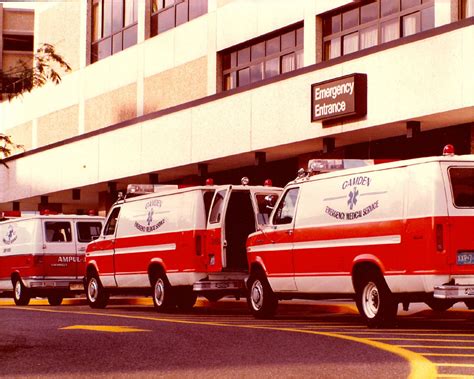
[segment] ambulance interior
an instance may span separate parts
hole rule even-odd
[[[225,217],[225,239],[227,243],[226,250],[226,264],[225,270],[230,271],[247,271],[248,265],[246,251],[246,243],[248,235],[255,232],[255,217],[251,199],[251,195],[249,191],[232,191],[229,200]]]

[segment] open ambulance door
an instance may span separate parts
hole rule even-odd
[[[447,208],[449,219],[448,223],[441,223],[436,225],[437,240],[437,249],[440,251],[447,251],[448,255],[448,262],[453,268],[451,273],[462,274],[471,274],[474,269],[474,240],[472,237],[472,230],[474,230],[474,162],[446,162],[441,165],[443,172],[443,177],[445,184],[447,199]]]
[[[207,226],[207,233],[205,253],[207,257],[208,272],[220,272],[226,265],[226,249],[227,243],[225,237],[225,216],[232,188],[232,186],[228,185],[219,187],[216,190],[212,202],[209,214]]]

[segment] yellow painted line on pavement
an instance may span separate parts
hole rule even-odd
[[[448,346],[437,346],[415,345],[395,345],[404,348],[418,348],[437,349],[457,349],[470,350],[474,350],[474,347],[472,346],[452,346],[454,345]]]
[[[180,324],[214,326],[230,328],[238,328],[268,330],[318,335],[346,340],[370,346],[396,355],[408,361],[410,368],[410,373],[407,379],[433,379],[437,377],[438,372],[435,364],[423,356],[417,353],[395,345],[390,345],[380,342],[358,337],[342,334],[329,332],[305,330],[293,328],[261,327],[257,325],[237,325],[221,323],[183,320],[177,320],[166,318],[127,315],[110,313],[99,313],[80,311],[64,311],[53,309],[48,309],[21,307],[17,307],[16,309],[31,311],[58,313],[79,314],[100,317],[111,317],[129,319],[143,320],[165,322]]]
[[[446,353],[426,353],[420,352],[418,353],[424,356],[437,356],[454,357],[474,357],[474,354],[464,354]]]
[[[464,333],[420,333],[404,332],[400,333],[390,332],[386,332],[382,329],[379,331],[360,331],[348,332],[348,333],[356,335],[365,334],[378,334],[376,335],[384,334],[403,335],[424,336],[433,336],[454,337],[473,337],[474,335],[473,333],[468,334]]]
[[[474,341],[474,340],[458,339],[448,339],[426,338],[413,338],[407,337],[403,338],[389,337],[379,337],[381,338],[374,337],[376,338],[371,338],[372,340],[389,341],[415,341],[436,342],[443,342],[464,343],[473,343]]]
[[[453,374],[452,374],[440,374],[439,373],[438,378],[444,378],[461,379],[474,379],[474,376],[472,375]]]
[[[452,367],[469,368],[474,368],[474,364],[465,364],[447,363],[435,363],[435,366],[442,367]]]
[[[151,330],[141,329],[125,326],[118,326],[96,325],[74,325],[71,326],[60,328],[60,330],[81,330],[96,331],[103,332],[120,333],[143,332],[148,332]]]

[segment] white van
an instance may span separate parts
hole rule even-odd
[[[83,283],[85,261],[84,257],[86,245],[91,241],[99,236],[103,223],[103,217],[93,216],[49,215],[47,216],[36,216],[12,219],[0,223],[0,291],[7,292],[13,291],[13,297],[16,305],[27,305],[32,297],[47,297],[50,305],[60,305],[63,298],[84,290]]]
[[[424,302],[436,310],[448,309],[457,301],[464,301],[470,308],[474,306],[474,155],[456,156],[448,155],[441,157],[422,158],[324,173],[319,175],[304,175],[287,185],[271,216],[269,224],[249,237],[248,251],[251,268],[248,284],[250,309],[256,317],[271,317],[276,310],[278,299],[305,298],[310,299],[333,298],[355,298],[359,311],[371,327],[388,324],[395,319],[399,302],[407,309],[410,302]],[[322,162],[313,162],[320,172]]]
[[[194,305],[197,295],[202,295],[213,301],[228,295],[245,296],[245,280],[248,275],[248,265],[246,253],[246,242],[248,235],[257,229],[258,221],[267,218],[271,210],[267,208],[265,198],[269,196],[276,199],[281,192],[280,188],[265,186],[231,185],[222,186],[207,185],[179,189],[167,186],[157,186],[151,189],[154,193],[124,199],[117,202],[110,211],[102,234],[99,239],[88,245],[86,256],[86,293],[90,306],[96,308],[105,307],[111,293],[131,293],[153,296],[155,308],[160,311],[174,308],[189,309]],[[132,190],[137,186],[131,185]]]

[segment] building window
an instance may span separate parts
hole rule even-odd
[[[208,12],[208,0],[152,0],[151,7],[152,5],[151,16],[151,36],[154,36],[180,25],[205,14]]]
[[[323,16],[323,34],[324,56],[325,61],[331,59],[404,37],[409,36],[434,27],[434,0],[375,0],[341,11],[329,13]]]
[[[92,7],[92,35],[91,58],[92,63],[105,58],[136,44],[137,40],[138,0],[93,0]]]
[[[462,0],[461,3],[461,18],[465,18],[474,17],[474,0]]]
[[[33,35],[23,35],[3,34],[3,50],[8,51],[22,51],[26,52],[33,53]]]
[[[241,45],[221,53],[223,65],[223,89],[227,90],[242,86],[286,73],[294,70],[303,67],[303,26],[298,25],[277,34],[273,34],[269,36],[260,38],[251,43]]]

